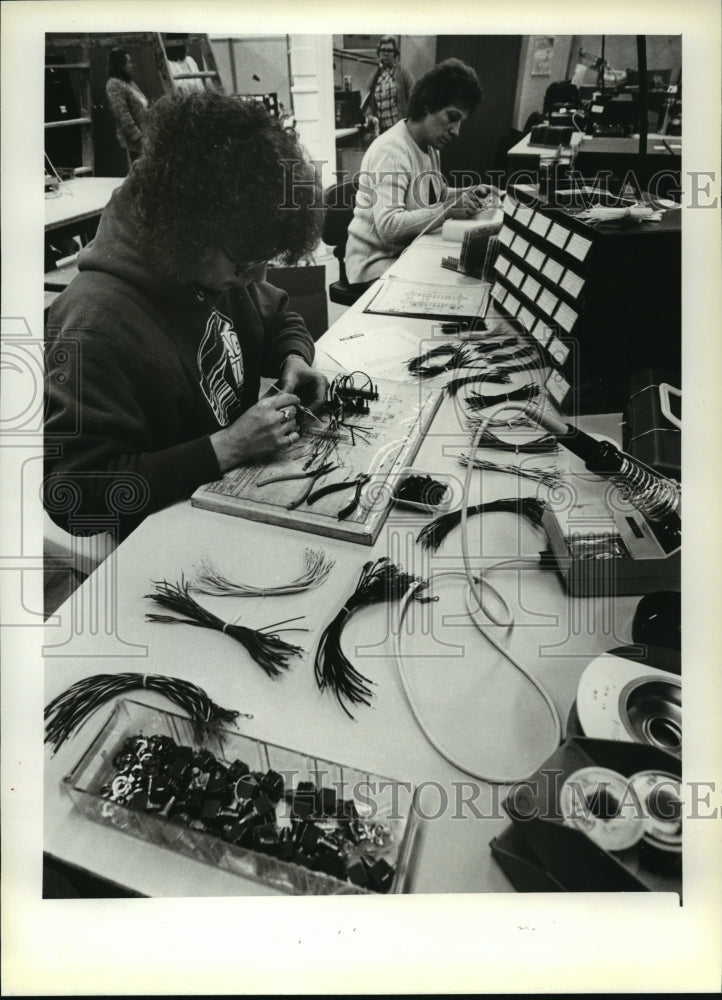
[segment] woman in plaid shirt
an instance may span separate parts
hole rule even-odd
[[[379,120],[379,133],[385,132],[406,115],[408,99],[414,83],[413,78],[400,64],[398,59],[399,53],[395,36],[383,35],[378,43],[377,52],[380,65],[369,80],[368,88],[369,92],[365,108],[367,117],[374,116]]]

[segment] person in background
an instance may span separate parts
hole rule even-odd
[[[131,163],[137,159],[141,152],[143,131],[148,105],[148,100],[133,79],[132,74],[134,66],[130,54],[125,50],[116,47],[109,52],[108,69],[108,79],[106,85],[106,98],[116,126],[116,134],[120,144],[126,151]]]
[[[473,69],[457,59],[448,59],[434,67],[417,82],[409,99],[408,116],[376,139],[364,155],[358,175],[359,189],[357,193],[353,218],[349,227],[345,261],[349,282],[358,285],[369,284],[381,275],[411,241],[424,231],[433,231],[449,218],[469,218],[486,206],[496,190],[483,184],[461,189],[448,187],[441,173],[439,152],[458,137],[462,123],[479,104],[482,96],[478,79]]]
[[[212,92],[165,95],[149,111],[143,153],[104,211],[94,241],[79,254],[79,273],[52,305],[47,323],[44,505],[51,518],[65,530],[107,530],[110,521],[124,538],[147,514],[187,497],[197,488],[238,465],[294,446],[300,440],[297,406],[316,407],[325,399],[326,379],[312,367],[315,345],[300,316],[288,309],[288,296],[265,281],[266,260],[296,261],[317,246],[322,219],[322,198],[312,165],[304,160],[298,144],[261,105]],[[259,400],[260,376],[279,378],[278,390]]]
[[[391,35],[385,35],[380,38],[377,48],[379,66],[369,80],[365,111],[367,122],[373,124],[374,118],[378,123],[378,134],[384,133],[406,115],[408,101],[414,82],[412,76],[400,65],[397,39]]]
[[[205,81],[199,78],[191,79],[177,79],[180,75],[199,72],[199,68],[194,58],[188,54],[186,46],[183,41],[169,42],[166,46],[165,50],[170,72],[174,80],[177,91],[186,93],[206,91]]]

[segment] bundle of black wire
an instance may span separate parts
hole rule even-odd
[[[510,441],[503,440],[486,428],[479,439],[478,446],[493,448],[498,450],[528,454],[545,454],[557,451],[557,441],[553,435],[545,435],[526,442]]]
[[[185,680],[161,675],[147,675],[136,673],[116,674],[100,674],[81,679],[51,701],[45,709],[45,743],[52,744],[54,754],[72,734],[82,726],[92,712],[106,702],[133,689],[142,689],[158,692],[188,713],[199,737],[223,724],[232,721],[241,713],[220,707],[211,700],[203,689]]]
[[[511,382],[510,374],[504,371],[488,371],[480,370],[477,374],[450,379],[446,384],[445,389],[449,396],[456,396],[458,390],[466,385],[487,382],[498,384],[503,384]]]
[[[411,358],[407,363],[407,368],[410,374],[420,378],[432,377],[447,371],[466,366],[470,363],[471,356],[468,348],[460,345],[441,344],[416,357]],[[441,358],[446,356],[445,360],[438,364],[427,364],[432,359]]]
[[[274,677],[289,667],[288,658],[303,653],[303,648],[285,642],[276,632],[267,632],[298,618],[275,623],[258,630],[235,624],[227,623],[202,607],[190,596],[188,584],[182,579],[180,583],[170,584],[165,581],[156,582],[157,592],[144,596],[169,609],[183,614],[189,617],[179,618],[167,615],[151,614],[145,615],[148,621],[170,624],[184,624],[223,632],[243,645],[251,656],[269,676]]]
[[[514,513],[521,517],[525,517],[535,526],[540,526],[545,507],[544,502],[528,496],[527,498],[517,498],[501,499],[468,507],[465,514],[469,517],[485,513],[500,512]],[[461,523],[462,515],[462,510],[458,509],[441,515],[423,527],[415,540],[426,550],[437,551],[449,533]]]
[[[510,336],[497,341],[483,340],[477,343],[475,349],[477,354],[482,355],[495,352],[511,346],[519,346],[519,339],[515,336]]]
[[[505,402],[516,402],[530,400],[538,396],[540,392],[540,388],[538,384],[534,383],[529,384],[507,393],[501,393],[493,395],[484,395],[473,391],[464,401],[471,410],[479,410],[498,403]]]
[[[346,703],[370,705],[372,681],[357,671],[343,652],[341,644],[343,630],[351,615],[357,610],[383,601],[388,602],[400,600],[414,582],[419,585],[413,599],[423,603],[436,599],[422,596],[427,584],[400,569],[385,556],[374,562],[365,563],[355,589],[333,620],[323,632],[317,649],[314,666],[316,680],[321,691],[328,687],[333,691],[342,709],[349,718],[354,718]]]
[[[463,376],[450,380],[445,387],[447,394],[451,396],[456,396],[460,388],[472,384],[486,381],[486,382],[503,384],[511,382],[511,375],[523,371],[531,371],[534,367],[533,363],[523,361],[517,364],[505,364],[503,368],[481,370],[472,376]],[[505,400],[507,396],[499,395],[498,400]],[[508,399],[514,399],[513,395],[509,394]]]

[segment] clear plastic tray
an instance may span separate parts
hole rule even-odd
[[[252,771],[274,770],[284,775],[288,792],[302,782],[312,782],[316,790],[333,789],[340,798],[354,801],[371,822],[384,824],[389,833],[385,847],[375,849],[375,858],[382,858],[395,869],[388,893],[410,892],[422,829],[416,804],[418,791],[384,777],[225,730],[198,740],[193,724],[185,717],[126,699],[118,700],[103,727],[71,772],[63,780],[63,786],[77,808],[90,818],[150,842],[292,895],[367,894],[375,890],[226,841],[214,833],[178,824],[171,819],[109,800],[100,793],[117,771],[113,761],[128,737],[167,735],[178,745],[207,749],[218,759],[229,763],[237,759],[246,762]],[[286,808],[284,799],[278,808]]]
[[[402,498],[398,494],[399,489],[410,476],[424,476],[431,475],[425,470],[412,467],[405,467],[399,471],[394,487],[393,500],[396,505],[428,514],[440,514],[445,512],[451,507],[453,491],[449,482],[444,482],[444,476],[435,475],[431,478],[445,487],[445,491],[437,503],[426,503],[422,501],[418,502]]]

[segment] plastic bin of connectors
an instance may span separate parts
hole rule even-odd
[[[63,786],[78,809],[93,820],[290,895],[402,893],[411,891],[421,832],[415,789],[400,796],[397,787],[410,788],[390,779],[226,730],[206,734],[200,740],[190,719],[127,699],[117,702],[106,722],[71,772],[63,780]]]
[[[442,477],[436,476],[417,468],[408,467],[400,470],[394,486],[393,500],[396,505],[429,514],[442,513],[448,510],[451,505],[453,492],[449,483]]]

